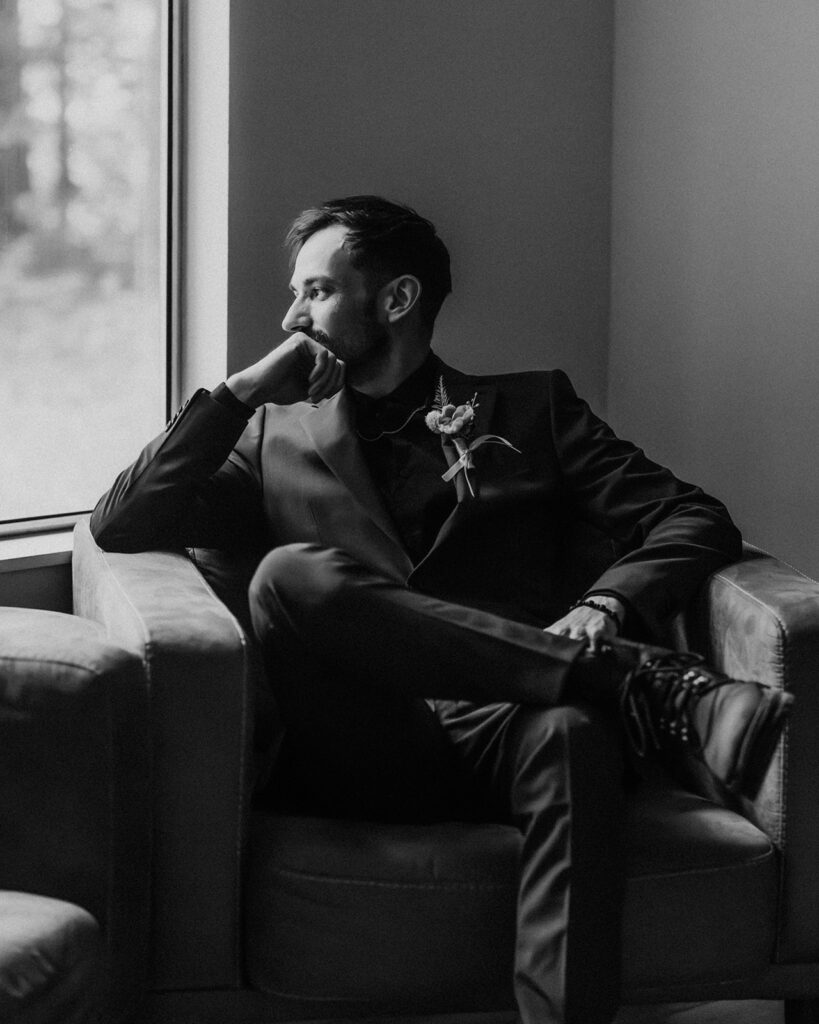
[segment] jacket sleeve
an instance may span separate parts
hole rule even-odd
[[[154,549],[174,549],[190,546],[234,548],[262,529],[262,507],[258,451],[265,411],[261,409],[249,420],[214,399],[203,388],[194,394],[162,433],[144,448],[135,462],[123,471],[98,503],[91,517],[91,531],[98,544],[107,551],[130,552]]]
[[[575,392],[565,373],[556,370],[551,376],[551,417],[555,451],[568,497],[577,513],[613,539],[621,555],[589,588],[587,593],[609,593],[622,599],[631,613],[636,614],[652,634],[660,631],[669,618],[684,608],[708,575],[741,556],[741,536],[723,504],[694,485],[681,481],[669,470],[649,460],[641,449],[617,437]]]

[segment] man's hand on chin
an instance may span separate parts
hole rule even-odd
[[[587,642],[590,652],[595,653],[599,650],[602,643],[617,636],[619,632],[618,623],[623,624],[626,609],[620,600],[609,595],[599,595],[591,594],[588,599],[595,604],[604,606],[617,616],[617,621],[610,614],[585,604],[572,609],[563,617],[544,629],[548,632]]]
[[[248,406],[257,407],[269,402],[285,405],[307,400],[316,402],[331,396],[344,385],[345,364],[326,348],[306,334],[300,332],[292,335],[254,364],[231,375],[225,383],[234,395]]]

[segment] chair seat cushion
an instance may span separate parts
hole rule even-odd
[[[357,1002],[398,1011],[493,1009],[510,1005],[519,835],[515,828],[497,824],[396,825],[282,816],[259,810],[252,818],[245,920],[248,977],[252,987],[293,998]],[[629,801],[627,825],[628,877],[623,929],[625,995],[695,979],[750,976],[767,964],[773,947],[776,891],[776,853],[768,838],[745,818],[693,795],[661,785],[645,785]]]
[[[51,898],[25,893],[0,891],[0,1019],[7,1024],[70,1024],[96,1019],[99,1013],[101,944],[98,923],[88,912],[73,904]]]

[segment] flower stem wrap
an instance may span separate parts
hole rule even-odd
[[[501,444],[520,454],[520,451],[507,440],[497,435],[484,434],[477,438],[468,445],[462,438],[454,436],[453,440],[460,457],[448,469],[442,476],[443,481],[451,481],[462,469],[471,497],[476,496],[467,471],[473,467],[473,452],[484,444],[489,443]]]

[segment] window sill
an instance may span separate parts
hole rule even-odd
[[[72,529],[62,529],[55,531],[15,537],[0,538],[0,573],[17,571],[69,563],[71,559],[73,535]]]

